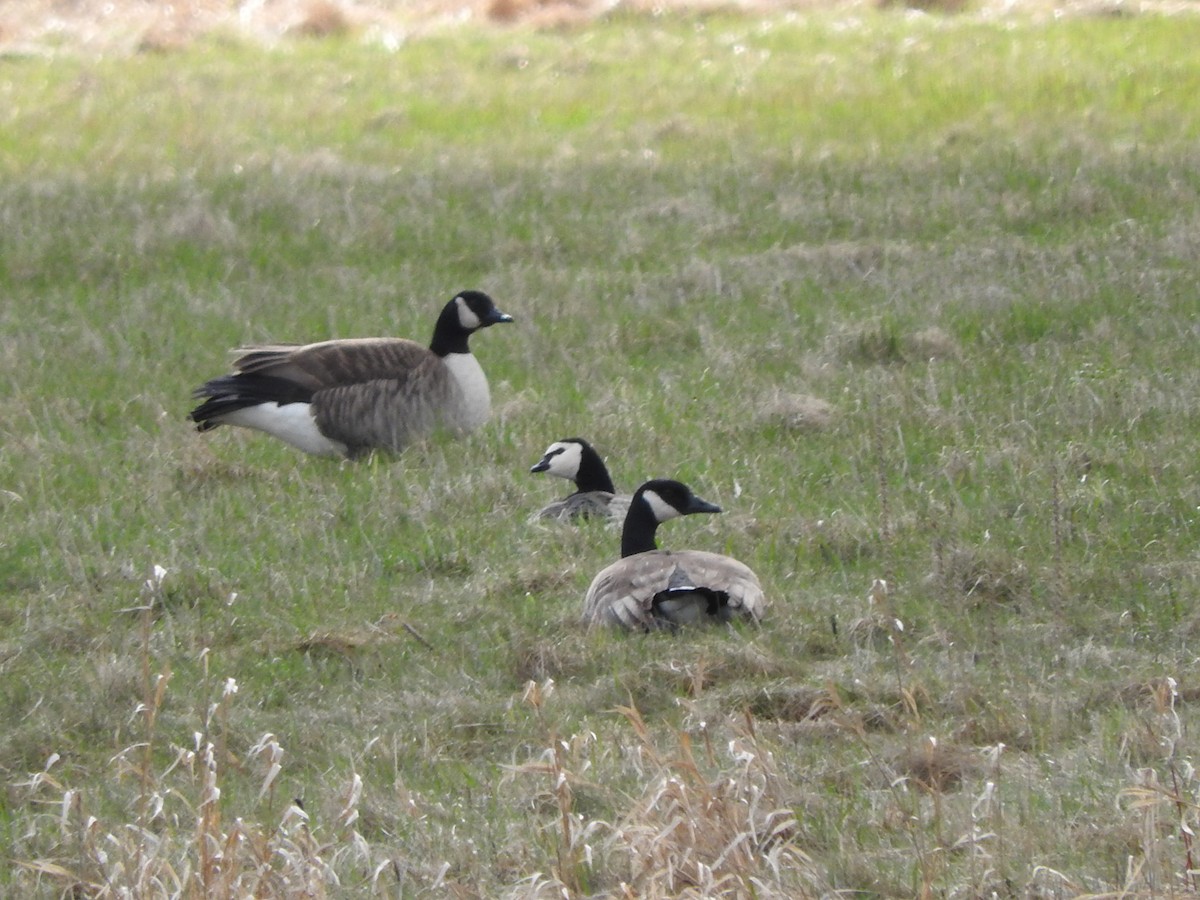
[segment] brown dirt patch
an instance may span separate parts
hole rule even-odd
[[[654,14],[668,9],[719,10],[757,15],[794,11],[843,9],[851,13],[877,7],[903,7],[935,13],[952,13],[967,9],[988,17],[1013,14],[1058,15],[1065,13],[1103,15],[1199,12],[1200,4],[1192,0],[1029,0],[375,0],[371,3],[348,0],[183,0],[167,3],[150,0],[5,0],[0,5],[0,55],[41,55],[65,50],[99,53],[125,53],[172,50],[206,34],[224,32],[268,44],[287,39],[317,38],[350,34],[393,46],[431,32],[466,25],[506,27],[560,27],[585,23],[617,8]]]
[[[179,0],[167,4],[153,0],[6,0],[0,4],[0,51],[9,54],[43,54],[65,49],[110,53],[168,50],[179,47],[201,35],[224,32],[268,44],[288,38],[308,38],[350,34],[396,46],[416,36],[462,25],[506,26],[518,23],[541,28],[583,23],[618,6],[651,11],[665,7],[722,8],[761,12],[841,3],[845,0],[739,0],[730,4],[711,0],[438,0],[378,0],[369,3],[350,0]]]

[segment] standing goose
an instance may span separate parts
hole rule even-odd
[[[746,565],[730,557],[709,552],[658,550],[655,540],[658,524],[681,515],[721,512],[721,508],[694,495],[687,486],[677,481],[660,479],[646,482],[634,493],[622,532],[621,559],[602,570],[594,579],[585,596],[583,618],[588,625],[609,624],[644,630],[706,622],[727,622],[739,617],[758,623],[764,614],[766,603],[758,577]]]
[[[227,424],[261,430],[310,454],[358,457],[376,449],[397,451],[440,426],[461,435],[480,427],[490,416],[490,393],[486,376],[467,344],[474,331],[514,319],[497,309],[491,298],[481,291],[462,291],[440,312],[429,347],[400,337],[329,340],[305,345],[283,344],[240,348],[234,373],[209,380],[192,394],[203,402],[188,415],[202,432]]]
[[[580,438],[569,438],[552,443],[539,461],[530,470],[531,474],[543,472],[572,481],[577,489],[564,499],[549,504],[539,511],[534,518],[563,521],[593,518],[620,519],[628,512],[630,496],[617,494],[608,470],[597,451],[586,441]]]

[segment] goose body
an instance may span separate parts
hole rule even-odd
[[[660,479],[644,483],[634,494],[623,526],[621,558],[596,575],[585,596],[583,619],[590,625],[613,625],[642,630],[706,623],[720,623],[743,619],[758,623],[765,613],[766,602],[759,579],[749,567],[730,556],[697,550],[659,550],[654,538],[659,523],[684,515],[721,512],[720,508],[694,495],[688,487],[680,482]]]
[[[533,518],[572,521],[592,518],[622,520],[628,510],[631,497],[617,494],[608,470],[598,452],[586,441],[580,438],[568,438],[551,444],[537,463],[529,469],[531,473],[543,472],[571,481],[576,488],[573,493],[542,508]]]
[[[471,333],[494,324],[513,321],[512,317],[499,311],[485,293],[467,290],[455,296],[441,311],[429,347],[403,338],[340,339],[307,344],[281,344],[241,348],[232,373],[208,381],[192,394],[202,402],[189,414],[200,432],[229,424],[263,431],[310,454],[358,457],[378,448],[396,452],[439,427],[461,435],[480,427],[490,417],[490,392],[486,376],[467,345]]]

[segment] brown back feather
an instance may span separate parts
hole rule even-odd
[[[583,620],[590,625],[603,624],[621,625],[632,628],[648,628],[654,625],[652,606],[655,595],[666,589],[676,566],[682,567],[694,584],[728,594],[730,606],[738,616],[758,622],[765,614],[766,602],[760,581],[752,570],[739,561],[727,556],[701,551],[654,550],[623,558],[607,567],[596,576],[585,596]]]
[[[264,374],[293,381],[315,391],[381,379],[405,379],[412,371],[441,361],[429,348],[410,340],[398,338],[365,338],[333,340],[304,345],[294,344],[278,344],[242,348],[234,366],[238,371],[249,374]]]

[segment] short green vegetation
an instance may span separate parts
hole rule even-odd
[[[1200,364],[1200,19],[1139,17],[989,20],[865,11],[768,18],[615,15],[579,30],[459,30],[387,51],[353,39],[293,41],[266,51],[227,37],[134,58],[0,59],[0,885],[4,896],[672,897],[1177,895],[1198,889],[1196,705],[1200,698]],[[307,457],[263,436],[225,429],[201,437],[185,422],[190,392],[243,343],[391,334],[426,339],[440,305],[467,286],[487,290],[519,323],[475,338],[497,409],[478,434],[355,465]],[[773,604],[762,630],[640,635],[583,632],[577,618],[589,578],[617,555],[617,530],[528,523],[566,484],[526,472],[550,441],[576,434],[593,441],[626,491],[648,476],[680,477],[727,513],[664,525],[663,544],[728,551],[759,572]]]

